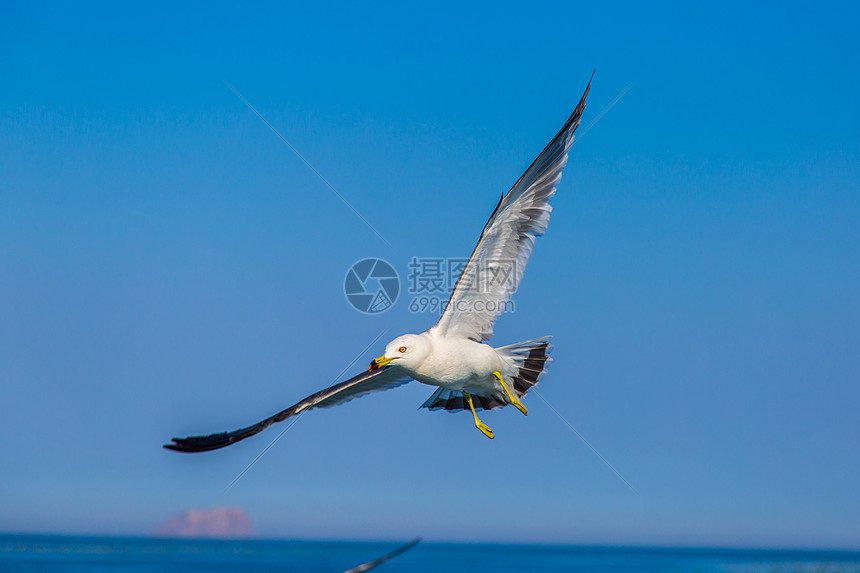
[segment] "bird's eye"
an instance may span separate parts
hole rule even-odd
[[[407,349],[405,346],[401,346],[399,349],[400,354],[401,353],[405,353]]]

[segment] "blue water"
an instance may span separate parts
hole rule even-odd
[[[124,538],[100,538],[0,535],[0,572],[116,573],[241,572],[342,572],[397,548],[398,543],[374,543],[283,541],[197,541]],[[380,573],[415,572],[473,573],[492,572],[639,572],[716,573],[773,572],[843,573],[860,572],[860,552],[834,552],[613,548],[566,546],[443,544],[423,542],[406,553],[374,569]]]

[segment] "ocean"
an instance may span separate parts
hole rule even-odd
[[[399,543],[256,540],[250,541],[174,540],[135,538],[0,535],[0,573],[56,572],[61,573],[189,573],[278,572],[341,573],[397,549]],[[623,572],[726,573],[777,572],[841,573],[860,572],[860,552],[694,549],[472,544],[422,543],[373,570],[382,573],[415,572],[473,573],[494,572]]]

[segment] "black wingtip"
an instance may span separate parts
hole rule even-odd
[[[182,447],[180,439],[172,438],[174,443],[164,444],[163,449],[185,453],[192,453],[193,451],[186,448]]]
[[[210,451],[223,448],[241,439],[246,436],[238,436],[242,431],[214,434],[206,436],[196,436],[185,438],[172,438],[172,443],[163,445],[164,449],[185,453],[196,453]]]
[[[590,77],[588,82],[584,93],[581,99],[584,102],[585,99],[588,94],[590,89],[590,85],[596,73],[596,69],[595,67]]]
[[[164,449],[184,453],[191,453],[196,451],[182,445],[183,440],[179,438],[172,438],[172,443],[165,444],[161,447]]]

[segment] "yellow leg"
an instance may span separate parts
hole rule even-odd
[[[493,440],[494,436],[492,430],[478,418],[474,407],[471,395],[463,390],[463,394],[470,408],[473,415],[476,427],[489,438]]]
[[[527,415],[528,411],[526,407],[514,396],[505,383],[501,374],[497,371],[493,372],[494,376],[501,385],[505,391],[510,401],[519,411],[525,415]]]

